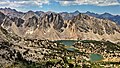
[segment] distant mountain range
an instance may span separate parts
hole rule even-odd
[[[17,10],[9,8],[0,8],[0,12],[1,12],[10,17],[21,17],[25,14],[22,12],[18,12]]]
[[[91,16],[92,16],[103,19],[108,19],[117,23],[118,24],[120,24],[120,15],[113,15],[109,13],[98,14],[87,11],[85,14],[87,14]]]
[[[106,12],[102,14],[92,13],[94,12],[86,11],[88,12],[82,14],[86,14],[97,18],[105,19],[108,19],[115,22],[120,25],[120,15],[113,15],[109,13],[106,13]],[[77,16],[80,12],[78,11],[76,11],[71,13],[63,12],[61,13],[65,19],[69,19],[73,17],[73,16]]]
[[[14,33],[19,36],[22,37],[40,39],[58,40],[74,40],[78,39],[85,40],[105,40],[116,41],[120,41],[120,26],[113,21],[112,22],[111,19],[113,17],[116,19],[112,19],[113,20],[117,21],[119,20],[119,16],[118,15],[116,16],[106,13],[99,15],[101,14],[90,13],[92,12],[81,13],[78,11],[76,11],[72,13],[64,12],[59,13],[48,11],[49,12],[38,11],[34,12],[32,11],[24,12],[19,12],[14,9],[8,8],[1,8],[0,11],[0,25],[8,31]],[[110,21],[109,19],[110,17]]]
[[[113,15],[109,13],[106,12],[102,14],[92,13],[94,12],[86,11],[88,12],[82,14],[86,14],[97,18],[105,19],[108,19],[115,22],[120,25],[120,15]],[[17,10],[9,8],[0,8],[0,12],[2,12],[6,15],[12,17],[21,17],[25,14],[22,12],[18,12]],[[64,19],[70,19],[75,16],[76,16],[80,13],[77,9],[77,11],[69,13],[67,12],[62,12],[60,13]],[[35,14],[37,14],[39,16],[43,16],[45,12],[41,11],[36,11]],[[51,13],[49,12],[51,11],[47,12],[45,13]],[[53,13],[53,12],[52,11],[52,13]],[[55,13],[55,12],[54,11],[54,13]]]

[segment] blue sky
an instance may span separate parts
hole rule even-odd
[[[35,11],[47,11],[62,12],[73,12],[77,10],[79,10],[81,12],[86,12],[88,11],[98,13],[102,13],[106,12],[114,14],[116,14],[120,15],[120,0],[0,0],[1,1],[0,4],[0,8],[10,7],[11,8],[16,9],[20,11],[24,11],[25,12],[30,10]]]

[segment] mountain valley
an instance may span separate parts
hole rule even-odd
[[[49,12],[38,11],[34,12],[34,11],[23,12],[19,12],[14,9],[8,8],[1,8],[0,11],[0,68],[119,68],[120,66],[120,25],[118,24],[114,21],[93,16],[89,14],[81,13],[78,11],[72,12],[74,13],[69,13],[65,12],[59,13],[48,11]]]

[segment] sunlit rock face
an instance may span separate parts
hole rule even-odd
[[[10,15],[5,15],[4,16],[5,12],[2,13],[1,11],[0,16],[0,22],[1,26],[8,30],[9,31],[14,33],[22,37],[31,38],[43,39],[56,40],[69,40],[73,39],[75,40],[79,39],[84,40],[105,40],[116,41],[120,41],[120,26],[118,25],[114,22],[107,19],[101,19],[84,14],[76,12],[77,13],[64,13],[46,12],[37,12],[29,11],[25,13],[23,14],[25,15],[21,15],[22,17],[17,16],[13,17],[8,16]],[[66,19],[67,18],[69,19]]]

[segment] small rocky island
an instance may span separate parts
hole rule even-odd
[[[22,38],[13,33],[10,33],[4,29],[5,28],[0,27],[0,68],[104,68],[108,67],[112,68],[117,67],[119,68],[120,66],[120,43],[113,43],[109,41],[104,41],[86,40],[73,40],[74,42],[73,44],[68,46],[63,43],[55,41],[45,40],[34,39]]]

